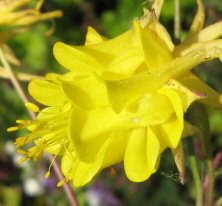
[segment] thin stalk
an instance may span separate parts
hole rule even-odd
[[[196,190],[196,206],[203,206],[203,188],[201,178],[200,172],[199,170],[197,158],[193,155],[189,157],[191,169],[193,177]]]
[[[71,187],[71,185],[65,181],[63,185],[64,191],[65,189],[66,194],[69,199],[71,205],[74,206],[79,206],[79,203],[77,199],[76,195]],[[63,180],[64,178],[64,177],[61,170],[59,165],[55,159],[54,161],[54,157],[53,155],[49,155],[50,162],[51,161],[53,161],[53,168],[59,180]]]
[[[213,206],[214,202],[214,194],[215,178],[215,170],[214,165],[213,158],[209,158],[208,160],[207,158],[208,175],[209,179],[208,181],[207,194],[207,204],[205,205],[209,206]]]
[[[41,76],[28,74],[26,73],[19,72],[14,74],[16,75],[16,76],[18,80],[24,82],[28,82],[35,78],[36,80],[36,78],[38,79],[42,79],[43,77]],[[11,78],[10,74],[6,69],[2,68],[0,68],[0,78],[6,79],[10,79]]]
[[[186,144],[186,149],[188,156],[190,166],[193,178],[196,194],[195,199],[196,197],[196,206],[203,206],[203,193],[204,195],[203,185],[201,177],[200,169],[198,164],[198,160],[195,154],[194,147],[193,137],[189,137],[191,138],[187,138],[185,142]]]
[[[181,2],[180,0],[176,0],[174,1],[175,5],[175,9],[174,22],[174,35],[176,40],[179,41],[180,41],[181,33],[181,12],[180,8],[181,6]]]
[[[8,72],[10,76],[10,79],[17,92],[21,98],[24,103],[25,103],[29,102],[28,98],[22,88],[18,80],[17,79],[17,78],[9,64],[5,57],[5,56],[1,48],[0,49],[0,59],[3,65],[3,66]],[[32,118],[35,119],[35,115],[33,111],[28,110],[29,113]]]
[[[6,59],[4,54],[1,48],[0,49],[0,59],[2,63],[4,68],[7,70],[10,75],[10,79],[17,92],[23,101],[24,103],[28,102],[28,99],[19,82],[10,65]],[[68,198],[71,205],[74,206],[79,206],[79,204],[75,194],[71,187],[69,183],[65,181],[63,185],[64,190]],[[48,154],[48,157],[51,162],[52,160],[52,165],[55,172],[59,180],[64,180],[64,177],[60,168],[59,164],[54,160],[54,156],[50,154]],[[32,119],[36,119],[36,116],[34,112],[29,111],[29,113],[32,118]]]

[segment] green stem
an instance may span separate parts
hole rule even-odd
[[[175,8],[174,23],[174,35],[176,40],[180,41],[181,33],[181,12],[180,10],[181,4],[180,0],[175,0]]]
[[[196,206],[203,206],[203,189],[200,173],[199,169],[198,164],[197,158],[193,155],[189,157],[191,169],[193,177],[196,190]]]
[[[213,206],[214,202],[214,194],[215,178],[215,174],[214,163],[212,158],[208,158],[210,159],[207,159],[208,175],[209,179],[207,191],[207,205],[209,206]]]
[[[189,157],[189,161],[192,174],[195,188],[196,194],[196,206],[203,206],[203,184],[201,179],[201,175],[198,163],[198,160],[195,154],[194,150],[194,146],[193,137],[189,137],[191,138],[187,138],[185,142],[186,144],[186,150]]]

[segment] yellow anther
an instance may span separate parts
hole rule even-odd
[[[49,178],[51,173],[49,172],[51,171],[47,171],[47,173],[45,175],[45,179],[48,179]]]
[[[18,130],[18,127],[16,126],[12,127],[7,128],[7,131],[10,132]]]
[[[22,147],[26,142],[27,138],[26,136],[22,137],[17,138],[15,144],[16,144],[16,148]]]
[[[48,169],[47,173],[45,174],[45,178],[48,179],[50,175],[50,171],[53,163],[57,156],[58,155],[55,155],[52,160]]]
[[[26,120],[16,120],[16,123],[21,124],[25,124],[26,122]]]
[[[29,102],[24,105],[30,110],[34,112],[39,112],[39,107],[36,105],[32,103]]]
[[[57,183],[57,187],[59,187],[63,186],[64,182],[65,184],[65,179],[62,180]]]
[[[31,158],[25,157],[24,157],[18,161],[19,166],[20,165],[26,161],[27,160]]]

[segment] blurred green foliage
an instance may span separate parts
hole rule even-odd
[[[131,25],[132,19],[141,16],[143,6],[151,6],[151,1],[144,2],[143,0],[74,0],[54,0],[45,2],[43,9],[46,11],[58,9],[63,10],[64,14],[63,18],[51,22],[41,23],[34,26],[29,30],[14,37],[7,42],[13,50],[17,56],[23,63],[21,67],[12,67],[18,72],[24,72],[32,74],[44,75],[49,72],[57,72],[62,73],[66,70],[60,66],[55,60],[52,53],[53,44],[58,41],[62,41],[71,44],[79,45],[84,43],[85,35],[88,26],[93,26],[101,33],[111,38],[127,30]],[[132,183],[127,180],[123,171],[122,166],[116,166],[117,175],[113,176],[111,174],[110,169],[105,170],[97,179],[86,187],[77,190],[77,194],[82,206],[90,205],[87,199],[87,188],[91,188],[95,186],[97,182],[102,181],[107,189],[120,201],[120,205],[133,206],[137,205],[162,206],[193,206],[195,193],[191,178],[189,179],[190,174],[185,185],[180,184],[175,164],[169,151],[166,151],[161,163],[159,172],[147,181],[143,183]],[[8,156],[3,156],[0,156],[0,205],[5,206],[45,205],[50,206],[54,205],[61,206],[68,205],[68,202],[62,190],[54,185],[55,189],[45,192],[45,194],[35,197],[27,197],[22,189],[22,179],[26,178],[24,172],[9,184],[5,179],[12,177],[4,174],[3,162],[8,162],[12,164],[12,159]],[[14,124],[16,119],[28,119],[29,117],[22,102],[8,79],[0,79],[0,141],[2,145],[1,150],[3,151],[4,145],[7,141],[16,137],[16,133],[10,134],[6,133],[6,129]],[[222,91],[222,75],[221,64],[215,61],[201,66],[197,71],[202,78],[218,90]],[[210,109],[210,114],[211,134],[214,148],[214,152],[221,149],[222,145],[222,112],[214,109]],[[184,0],[182,3],[182,26],[184,35],[187,33],[197,7],[195,0]],[[166,0],[161,17],[161,21],[166,27],[171,34],[173,34],[174,4],[174,0]],[[222,7],[221,0],[206,0],[208,18],[207,23],[211,23],[222,19]],[[56,27],[55,33],[51,36],[45,35],[55,23]],[[19,168],[15,168],[10,172],[18,173]],[[27,92],[27,83],[23,83],[22,85]],[[217,192],[215,197],[219,198],[222,194]],[[222,191],[219,184],[217,185],[217,191]],[[189,164],[187,161],[188,174],[190,173]]]

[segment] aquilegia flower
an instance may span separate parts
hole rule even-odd
[[[155,13],[148,14],[140,20],[134,20],[132,28],[123,34],[113,39],[108,40],[89,27],[84,46],[72,46],[62,43],[56,43],[54,47],[54,55],[58,62],[70,71],[63,75],[48,74],[45,80],[33,80],[29,86],[29,92],[34,99],[47,107],[41,111],[34,105],[27,105],[33,110],[39,112],[37,120],[31,121],[18,121],[19,125],[8,130],[17,130],[25,127],[31,130],[29,134],[16,140],[16,144],[19,148],[30,142],[34,142],[34,146],[26,151],[20,150],[25,156],[21,161],[32,158],[39,159],[44,151],[61,156],[62,160],[61,164],[63,172],[66,178],[64,181],[73,180],[74,185],[79,186],[86,184],[102,169],[123,161],[127,177],[132,181],[139,182],[146,180],[157,170],[162,151],[168,148],[173,149],[177,147],[181,139],[189,128],[189,124],[184,122],[184,115],[190,104],[197,100],[207,104],[220,107],[219,94],[209,87],[196,76],[190,72],[194,67],[204,62],[221,56],[222,40],[215,40],[222,32],[217,30],[217,35],[213,35],[216,24],[199,31],[203,27],[198,23],[203,21],[203,13],[201,1],[199,1],[199,9],[194,21],[189,38],[182,44],[175,47],[165,29],[159,22]],[[159,14],[160,6],[155,1],[154,6]],[[201,35],[201,39],[197,38]]]

